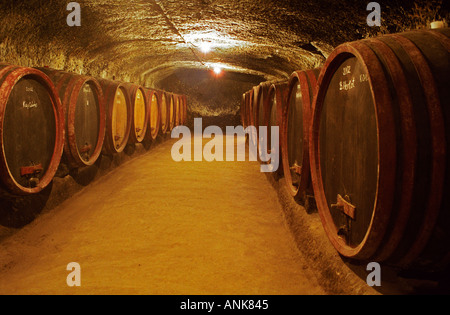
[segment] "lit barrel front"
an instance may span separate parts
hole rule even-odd
[[[126,84],[124,85],[127,90],[130,97],[131,106],[132,112],[132,122],[130,136],[129,141],[132,143],[141,143],[144,139],[146,135],[148,128],[149,115],[148,102],[144,89],[140,86],[135,84]]]
[[[169,100],[168,100],[166,92],[162,91],[158,91],[158,93],[160,100],[160,110],[161,126],[161,130],[162,134],[166,134],[169,130],[170,125],[169,120]]]
[[[105,96],[107,113],[107,126],[105,138],[104,152],[109,155],[122,152],[124,150],[130,136],[132,123],[132,110],[129,95],[127,90],[121,83],[113,81],[101,80],[100,82]]]
[[[150,136],[154,141],[157,137],[161,128],[161,101],[160,94],[156,90],[148,89],[147,92],[147,97],[149,105],[149,120]]]

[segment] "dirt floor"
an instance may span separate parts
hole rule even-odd
[[[286,222],[277,194],[256,162],[173,162],[170,151],[175,140],[169,140],[144,154],[132,159],[89,185],[50,211],[45,211],[30,224],[20,229],[0,229],[0,283],[0,294],[167,294],[194,295],[198,294],[217,295],[253,294],[258,295],[327,294],[319,284],[316,270],[307,262],[298,249]],[[66,268],[72,261],[81,265],[81,287],[68,287],[65,280],[69,273]]]

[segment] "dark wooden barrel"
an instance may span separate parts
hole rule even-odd
[[[88,76],[74,74],[47,68],[40,68],[38,69],[47,74],[54,84],[61,101],[65,115],[65,132],[64,155],[69,167],[75,168],[92,165],[96,162],[100,155],[103,147],[106,127],[106,119],[105,102],[102,89],[96,79]]]
[[[5,65],[0,65],[0,142],[2,149],[0,153],[0,181],[3,187],[13,194],[22,195],[35,194],[40,192],[50,184],[57,170],[62,157],[64,142],[64,117],[62,105],[51,79],[42,72],[36,69]]]
[[[282,129],[280,133],[280,139],[282,150],[282,160],[285,182],[288,190],[297,202],[304,206],[308,196],[312,196],[312,187],[310,178],[309,147],[309,136],[311,121],[311,114],[313,106],[313,101],[317,91],[317,80],[320,70],[316,69],[315,70],[299,71],[294,72],[291,76],[288,85],[286,104],[282,119],[283,121]]]
[[[122,152],[125,148],[129,139],[131,131],[133,113],[128,89],[120,82],[105,80],[101,79],[99,81],[104,93],[106,105],[106,130],[104,146],[104,153],[110,155]]]
[[[362,260],[385,262],[408,268],[419,265],[437,265],[446,259],[450,252],[450,205],[449,201],[450,181],[449,143],[450,139],[450,52],[449,29],[439,31],[417,31],[391,35],[345,44],[339,47],[328,57],[319,79],[319,89],[314,112],[310,148],[312,179],[319,213],[326,233],[338,252],[344,256]]]
[[[278,152],[278,155],[280,160],[279,169],[275,172],[279,174],[283,173],[281,148],[280,137],[277,145],[272,142],[272,127],[278,127],[280,136],[283,128],[283,113],[286,106],[287,99],[288,83],[277,83],[271,85],[268,92],[267,99],[267,105],[266,105],[268,114],[266,120],[265,124],[269,125],[268,132],[268,136],[270,149],[270,153]]]
[[[155,90],[151,89],[147,89],[147,98],[149,106],[149,120],[150,136],[154,141],[157,137],[161,128],[161,95]]]
[[[147,133],[150,115],[149,114],[149,105],[145,89],[141,86],[136,84],[124,83],[123,85],[127,90],[129,96],[131,108],[132,117],[131,118],[131,130],[129,139],[129,143],[141,143],[145,138]]]
[[[159,95],[160,103],[160,107],[161,127],[161,132],[163,135],[170,131],[170,125],[169,118],[170,120],[169,111],[169,104],[170,104],[165,91],[158,90],[157,93]]]

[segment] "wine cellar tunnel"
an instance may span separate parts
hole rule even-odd
[[[377,1],[380,11],[370,1],[300,0],[137,0],[21,1],[3,0],[0,4],[0,224],[0,294],[178,294],[281,295],[450,293],[450,57],[449,5],[445,0]],[[82,286],[71,287],[66,281],[69,262],[81,265]],[[369,263],[381,265],[381,285],[371,285]],[[224,136],[229,126],[247,128],[231,142]],[[274,125],[279,132],[278,144],[273,141]],[[268,138],[265,156],[260,146]],[[268,126],[268,137],[260,129]]]

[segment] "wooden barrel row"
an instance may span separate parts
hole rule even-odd
[[[127,144],[140,143],[146,140],[155,140],[158,135],[170,132],[174,127],[186,123],[187,105],[186,96],[147,88],[134,84],[111,81],[45,68],[25,68],[6,64],[0,66],[0,141],[2,148],[0,155],[0,185],[13,194],[22,195],[38,193],[50,184],[61,162],[65,162],[69,168],[78,168],[95,164],[101,153],[109,155],[122,152]]]
[[[258,103],[254,96],[261,88],[254,89],[243,95],[241,110],[242,125],[246,126],[258,124],[268,126],[279,124],[281,131],[281,145],[284,179],[287,189],[296,201],[303,204],[306,195],[313,195],[326,234],[335,248],[342,256],[361,261],[376,261],[404,268],[438,270],[450,266],[450,29],[415,31],[389,35],[343,44],[335,49],[321,69],[294,72],[287,85],[271,86],[267,95],[266,110],[270,115],[261,122],[260,116],[256,117]]]

